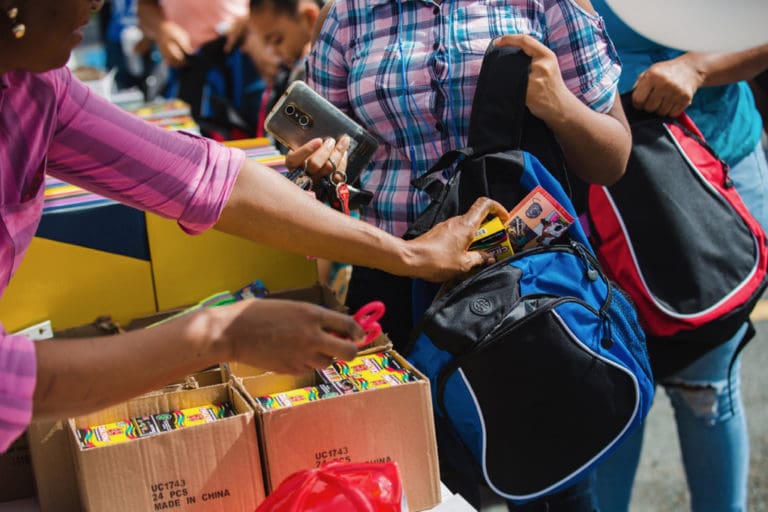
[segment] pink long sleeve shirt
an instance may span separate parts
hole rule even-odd
[[[64,68],[44,73],[10,72],[0,75],[0,294],[4,291],[23,258],[41,219],[45,173],[126,204],[177,220],[182,229],[192,234],[201,232],[216,223],[227,200],[245,156],[242,151],[227,148],[204,138],[160,129],[116,108],[92,93]],[[35,346],[28,338],[8,334],[0,324],[0,452],[4,452],[25,429],[32,417],[32,401],[36,380]]]

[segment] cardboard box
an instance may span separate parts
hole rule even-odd
[[[75,471],[68,424],[66,420],[39,420],[33,422],[28,429],[29,449],[32,462],[30,472],[37,489],[38,502],[41,512],[80,512],[82,508]],[[222,369],[216,368],[195,373],[182,380],[147,394],[149,396],[170,392],[176,392],[182,389],[194,389],[219,385],[225,382]]]
[[[38,420],[32,422],[28,429],[28,433],[32,463],[37,490],[38,503],[41,512],[78,512],[82,511],[68,433],[68,427],[65,420]]]
[[[14,442],[5,453],[0,455],[0,490],[0,502],[8,501],[35,496],[35,488],[28,442],[26,433]]]
[[[395,386],[327,398],[291,407],[265,411],[254,397],[318,384],[314,374],[299,376],[270,373],[236,379],[256,410],[266,482],[269,491],[275,488],[288,476],[298,470],[316,467],[335,459],[353,462],[377,462],[396,461],[400,468],[409,509],[417,511],[433,507],[440,502],[440,482],[429,381],[395,352],[391,352],[399,363],[418,376],[418,380]]]
[[[84,511],[126,512],[164,510],[252,512],[265,497],[253,409],[241,394],[229,383],[199,389],[138,398],[93,414],[72,419],[68,423],[68,434],[74,454],[75,468]],[[193,407],[218,402],[230,402],[238,414],[209,423],[187,427],[121,443],[85,449],[78,442],[76,429],[115,422],[122,419]]]
[[[28,428],[29,449],[40,510],[44,512],[79,512],[81,508],[79,493],[73,467],[73,460],[65,420],[50,419],[34,420]],[[57,337],[45,343],[55,343],[57,338],[106,336],[118,333],[122,329],[112,322],[110,317],[101,317],[90,323],[55,332]]]
[[[78,512],[82,509],[69,440],[67,421],[43,420],[33,422],[29,429],[30,451],[35,480],[38,490],[38,499],[41,512]],[[271,293],[270,297],[311,302],[341,311],[346,311],[345,307],[338,302],[332,291],[318,284],[308,287],[292,289]],[[201,387],[220,384],[228,381],[231,370],[228,366],[226,369],[214,369],[193,374],[191,378]],[[139,329],[181,310],[175,309],[134,319],[128,325],[128,330]],[[231,363],[241,375],[261,374],[265,371],[250,366]],[[146,396],[178,390],[189,382],[189,378],[150,393]]]

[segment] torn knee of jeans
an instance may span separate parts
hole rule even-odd
[[[664,382],[666,389],[672,399],[676,396],[680,398],[693,411],[694,415],[713,423],[715,422],[718,416],[719,392],[718,385],[711,383],[693,383],[679,380]]]

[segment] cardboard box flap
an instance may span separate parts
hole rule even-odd
[[[337,297],[331,289],[324,285],[317,283],[312,286],[308,287],[283,290],[269,293],[266,298],[270,298],[308,302],[325,306],[336,311],[347,312],[348,308],[339,302]]]

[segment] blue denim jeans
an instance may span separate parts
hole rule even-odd
[[[766,152],[762,149],[762,144],[758,143],[754,151],[731,168],[729,174],[744,202],[752,214],[763,226],[764,230],[768,231],[768,163],[766,159]]]
[[[687,367],[659,383],[666,391],[674,411],[684,467],[690,494],[692,511],[745,511],[747,498],[749,447],[746,419],[740,392],[740,364],[737,358],[729,376],[729,366],[747,328],[745,324],[734,337],[703,356]],[[598,469],[595,489],[600,507],[605,511],[620,512],[629,510],[632,488],[643,442],[642,426],[626,440]],[[730,175],[746,206],[764,228],[768,228],[768,164],[762,148],[759,143],[754,152],[731,168]]]
[[[733,355],[746,330],[746,324],[732,339],[706,354],[689,366],[660,383],[664,388],[674,411],[684,468],[690,494],[692,511],[742,512],[746,510],[749,451],[746,421],[740,393],[740,361],[736,360],[729,379],[728,370]],[[644,428],[640,426],[598,469],[595,489],[601,509],[613,512],[628,511],[632,487],[642,448]]]

